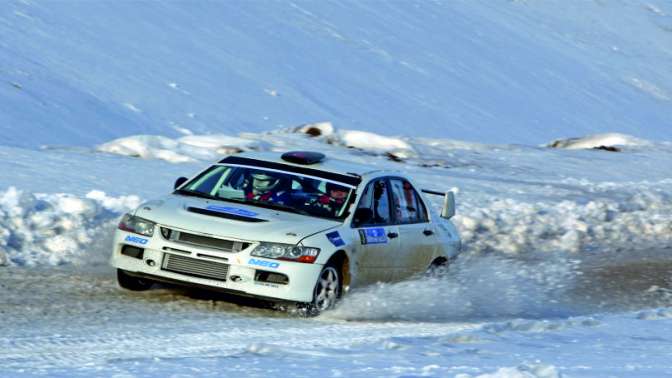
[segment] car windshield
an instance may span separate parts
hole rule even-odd
[[[200,197],[268,208],[310,216],[338,220],[342,220],[347,216],[346,209],[355,190],[349,185],[315,177],[309,177],[286,172],[253,167],[214,165],[183,186],[174,193],[179,194]]]

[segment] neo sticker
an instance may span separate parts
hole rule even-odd
[[[248,262],[248,264],[253,265],[270,268],[274,269],[279,268],[280,264],[276,262],[273,262],[251,258]]]
[[[327,235],[326,236],[331,243],[335,246],[341,246],[345,245],[345,243],[338,232],[339,231],[334,231],[330,233],[325,234]]]
[[[149,240],[147,239],[141,238],[136,236],[128,235],[125,239],[125,241],[139,244],[144,245],[146,245],[147,244]]]
[[[205,208],[209,210],[222,213],[226,213],[240,216],[249,217],[257,217],[258,213],[251,211],[234,207],[210,205]]]
[[[362,244],[380,244],[387,243],[388,240],[384,228],[368,228],[364,229],[360,229],[359,232]]]

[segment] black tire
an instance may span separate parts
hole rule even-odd
[[[342,274],[339,268],[334,263],[328,263],[322,270],[319,275],[314,288],[312,302],[306,303],[297,303],[297,310],[304,316],[317,316],[322,312],[332,309],[340,299],[342,294]]]
[[[144,291],[150,289],[154,283],[152,281],[132,276],[128,274],[123,270],[117,268],[117,279],[118,283],[121,288],[133,291]]]
[[[448,274],[450,263],[448,259],[442,258],[438,258],[432,262],[432,264],[426,269],[425,276],[429,278],[440,278],[445,276]]]

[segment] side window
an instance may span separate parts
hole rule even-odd
[[[419,218],[419,222],[424,223],[429,222],[429,218],[427,209],[424,203],[419,195],[417,191],[414,190],[414,192],[418,205],[419,214],[417,214],[421,217]]]
[[[396,222],[401,224],[420,223],[426,222],[428,219],[426,209],[412,185],[408,181],[398,178],[394,178],[390,180],[393,202],[392,207]]]
[[[384,225],[391,224],[390,207],[387,185],[385,179],[380,179],[368,184],[363,193],[355,213],[353,223],[355,227],[365,226]]]

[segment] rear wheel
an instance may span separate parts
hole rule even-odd
[[[439,278],[444,276],[448,273],[449,269],[449,261],[444,258],[438,258],[432,262],[432,263],[425,272],[425,276],[431,278]]]
[[[135,291],[144,291],[150,289],[153,284],[153,282],[149,280],[132,276],[128,274],[123,270],[117,268],[117,280],[120,287],[128,290]]]

